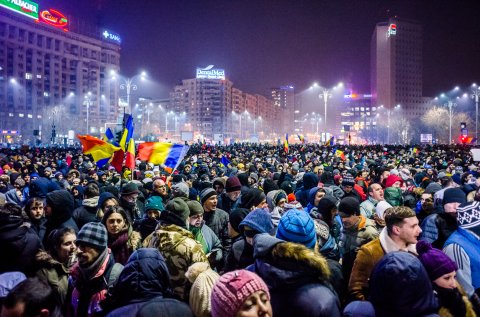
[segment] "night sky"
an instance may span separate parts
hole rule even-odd
[[[80,18],[93,21],[118,33],[122,38],[121,73],[131,77],[144,68],[158,85],[154,92],[144,90],[143,95],[166,98],[171,88],[182,79],[194,78],[196,66],[214,65],[225,69],[227,77],[234,82],[234,86],[247,92],[269,95],[269,88],[293,83],[297,91],[302,91],[316,81],[325,86],[334,86],[338,81],[351,82],[357,92],[368,92],[370,76],[370,40],[375,24],[395,15],[400,18],[413,19],[422,23],[424,30],[424,96],[433,96],[456,85],[468,85],[475,81],[480,82],[480,1],[404,0],[395,1],[367,0],[346,1],[332,0],[303,1],[299,0],[225,0],[221,1],[193,0],[83,0],[37,0],[40,5],[59,9],[71,19]]]

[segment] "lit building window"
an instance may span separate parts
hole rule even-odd
[[[49,97],[49,93],[47,92],[45,92],[43,93],[44,97]]]
[[[42,77],[42,75],[38,74],[36,76],[37,79],[41,79]]]
[[[25,116],[23,115],[25,114],[21,113],[20,112],[19,117],[23,117],[22,118]]]
[[[33,115],[32,114],[28,114],[27,117],[29,118],[33,118]]]
[[[9,113],[9,117],[13,117],[15,115],[13,113]]]
[[[33,75],[30,73],[25,73],[25,79],[28,80],[32,80],[33,79]]]

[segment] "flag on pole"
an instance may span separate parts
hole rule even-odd
[[[305,142],[305,138],[303,134],[299,134],[297,135],[302,144],[306,143]]]
[[[345,160],[345,156],[343,151],[340,150],[336,150],[335,152],[335,156],[338,157],[339,157],[343,160]]]
[[[120,148],[103,140],[97,138],[89,135],[77,135],[77,137],[81,143],[83,147],[83,154],[91,154],[98,167],[104,166],[110,159],[114,153],[114,152],[119,150]]]
[[[289,151],[289,147],[288,138],[288,134],[287,132],[286,137],[284,143],[284,147],[285,153],[287,153],[288,155]]]
[[[145,160],[151,163],[155,164],[164,165],[171,168],[175,169],[179,164],[188,151],[189,146],[185,145],[157,142],[148,142],[139,144],[137,157],[141,160]]]
[[[128,146],[126,154],[125,166],[130,169],[133,170],[135,167],[135,143],[133,138],[131,138],[128,144]]]
[[[133,119],[131,115],[129,115],[127,119],[123,133],[121,139],[119,143],[123,151],[126,151],[126,149],[130,140],[133,136],[133,132],[134,128],[133,123]]]

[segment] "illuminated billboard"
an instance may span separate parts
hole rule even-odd
[[[48,10],[44,10],[40,12],[40,21],[41,21],[45,23],[58,28],[62,28],[63,30],[67,31],[68,20],[63,14],[56,10],[52,9]]]
[[[225,80],[225,73],[224,69],[213,69],[214,65],[209,65],[208,67],[202,68],[197,67],[196,72],[196,78],[199,79],[218,79]]]
[[[121,43],[121,39],[120,36],[107,30],[104,30],[102,33],[104,39],[109,40],[115,42],[119,44]]]
[[[34,2],[27,0],[0,0],[0,6],[33,19],[38,19],[38,4]]]
[[[396,35],[397,31],[397,27],[396,24],[390,24],[387,32],[387,37],[389,37],[393,35]]]

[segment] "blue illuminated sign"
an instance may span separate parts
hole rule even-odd
[[[107,30],[103,30],[105,31],[101,34],[103,35],[104,39],[112,41],[120,44],[121,43],[121,39],[119,35],[111,32]]]

